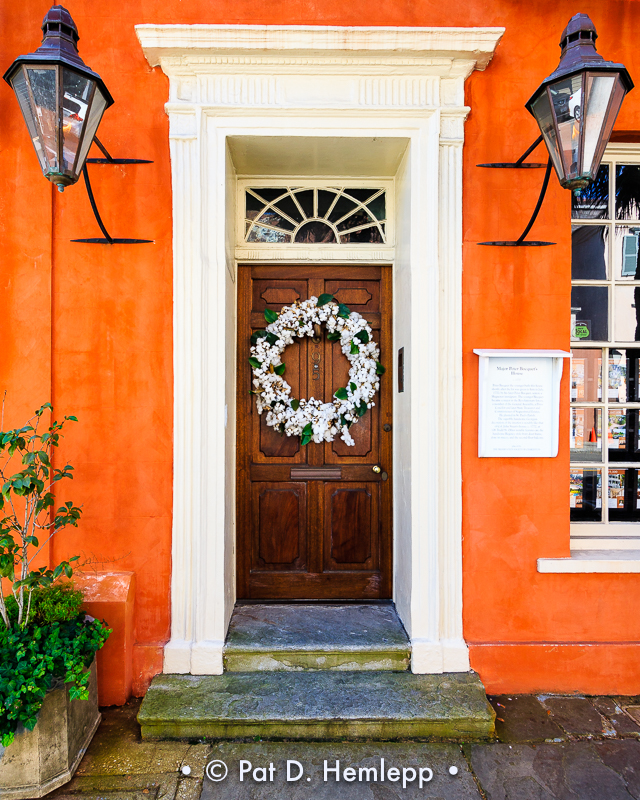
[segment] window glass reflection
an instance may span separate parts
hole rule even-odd
[[[614,335],[617,341],[626,342],[640,341],[640,286],[616,286],[615,293]]]
[[[572,225],[572,280],[606,280],[608,276],[608,227],[597,225]]]
[[[616,219],[623,220],[640,220],[640,165],[618,165],[616,168],[616,186],[615,193]]]
[[[640,234],[640,227],[616,227],[614,247],[614,263],[615,267],[614,274],[616,279],[629,281],[636,280],[640,280],[639,246]]]
[[[598,349],[572,349],[571,370],[571,401],[597,402],[602,400],[602,351]]]
[[[571,300],[571,337],[573,341],[608,341],[608,287],[580,286],[573,286]]]
[[[638,422],[640,413],[639,409],[618,408],[609,410],[608,421],[608,439],[607,444],[610,461],[640,461],[640,456]]]
[[[600,469],[572,468],[570,472],[570,521],[587,521],[600,522],[602,518],[602,474]]]
[[[599,169],[595,181],[583,189],[581,194],[577,197],[572,192],[572,217],[576,219],[609,219],[609,165],[603,164]]]
[[[583,408],[577,407],[571,409],[570,440],[570,457],[572,461],[602,461],[602,410],[598,408]]]
[[[640,402],[640,389],[638,380],[639,376],[638,368],[640,356],[640,349],[620,349],[612,348],[609,352],[608,383],[608,397],[610,403]]]
[[[640,520],[640,495],[637,469],[615,469],[609,471],[608,482],[608,500],[609,518],[611,522],[622,521],[636,522]]]

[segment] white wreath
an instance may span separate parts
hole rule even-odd
[[[279,314],[269,309],[265,310],[266,328],[252,334],[249,362],[253,370],[252,393],[256,395],[258,413],[267,412],[266,423],[288,436],[300,436],[302,445],[312,442],[332,441],[338,432],[348,446],[356,444],[349,433],[349,427],[375,405],[373,398],[379,387],[379,377],[386,369],[378,362],[379,349],[372,337],[372,330],[364,318],[337,301],[329,293],[283,307]],[[332,402],[325,403],[312,397],[308,399],[292,399],[290,386],[283,377],[285,365],[280,358],[287,346],[293,343],[295,337],[314,336],[314,324],[326,324],[329,341],[340,341],[342,351],[350,362],[348,386],[337,389]]]

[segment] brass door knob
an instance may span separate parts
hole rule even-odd
[[[378,474],[381,472],[381,468],[379,465],[375,465],[372,469],[374,473]]]

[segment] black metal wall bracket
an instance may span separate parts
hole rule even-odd
[[[115,238],[110,235],[105,226],[99,213],[92,190],[87,167],[87,163],[104,164],[132,164],[153,163],[152,161],[139,159],[119,159],[113,158],[102,144],[95,136],[94,141],[106,158],[95,158],[87,159],[82,171],[89,200],[96,220],[105,238],[95,238],[75,239],[71,242],[97,244],[132,244],[153,243],[153,240],[122,238]]]
[[[529,246],[537,247],[554,245],[554,242],[525,240],[539,213],[548,187],[552,166],[551,158],[548,158],[542,186],[536,206],[528,223],[520,237],[514,241],[493,241],[479,242],[478,245],[489,246],[514,247]],[[505,162],[478,164],[478,167],[492,168],[531,169],[541,168],[546,166],[542,163],[524,161],[542,141],[543,137],[539,136],[535,141],[516,162]]]

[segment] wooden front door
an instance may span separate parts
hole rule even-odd
[[[239,599],[357,599],[367,600],[391,598],[392,504],[391,268],[387,267],[339,266],[305,267],[240,266],[239,271],[237,438],[238,477],[237,492],[237,562]],[[347,446],[339,437],[330,443],[301,445],[298,437],[286,437],[265,424],[250,393],[252,376],[248,362],[251,332],[265,326],[264,309],[279,311],[285,305],[327,292],[368,320],[381,351],[380,362],[387,367],[372,408],[350,430],[356,446]],[[285,350],[286,378],[296,399],[313,397],[329,402],[336,389],[347,384],[349,365],[338,344],[328,341],[323,327],[321,339],[301,338]]]

